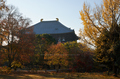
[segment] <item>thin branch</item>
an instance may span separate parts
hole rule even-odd
[[[101,32],[98,27],[94,24],[92,20],[86,11],[85,11],[87,14],[88,18],[92,23],[92,25],[96,28],[97,28],[98,31]]]
[[[116,22],[117,22],[120,16],[120,14],[119,14],[116,20]]]

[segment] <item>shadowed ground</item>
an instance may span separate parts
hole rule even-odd
[[[120,79],[120,75],[117,76],[119,77],[114,77],[113,75],[107,76],[107,74],[105,73],[35,73],[37,74],[33,73],[12,73],[8,75],[0,75],[0,79]]]

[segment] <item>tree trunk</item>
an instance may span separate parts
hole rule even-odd
[[[11,67],[11,62],[12,64],[11,60],[9,60],[8,64],[8,67],[12,68]]]
[[[109,76],[110,69],[108,67],[108,74]]]
[[[59,70],[59,65],[56,65],[56,71],[58,74]]]
[[[12,68],[11,67],[11,65],[12,61],[10,57],[10,55],[8,55],[8,67]]]
[[[113,68],[114,76],[118,77],[117,76],[117,69],[118,69],[116,65],[114,65]]]

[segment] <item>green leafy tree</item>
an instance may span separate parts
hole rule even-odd
[[[97,48],[95,52],[95,61],[97,61],[98,62],[106,65],[108,69],[113,68],[115,74],[117,77],[117,69],[120,64],[119,62],[120,58],[119,55],[120,57],[120,52],[119,48],[120,44],[119,41],[120,43],[119,36],[120,38],[119,34],[120,33],[116,31],[112,32],[104,30],[103,29],[103,34],[101,34],[97,40],[98,43],[95,44],[97,44]],[[118,29],[119,31],[120,27],[117,27],[117,31]]]
[[[75,56],[79,55],[81,51],[82,53],[83,51],[84,50],[80,50],[83,48],[79,48],[79,46],[80,44],[75,41],[71,42],[67,42],[62,44],[68,52],[68,62],[69,66],[68,64],[69,68],[73,68],[74,63],[75,59]]]
[[[35,64],[40,65],[44,65],[44,52],[48,50],[46,49],[49,48],[51,44],[55,44],[56,42],[56,41],[51,35],[47,34],[42,34],[40,35],[36,35],[35,40],[35,44],[36,42],[35,47],[35,62],[36,60]]]
[[[75,41],[71,42],[67,42],[63,44],[63,45],[68,52],[68,67],[73,70],[80,71],[78,70],[85,68],[83,69],[87,71],[89,69],[91,68],[87,68],[91,66],[92,67],[93,62],[92,57],[92,53],[93,53],[92,49],[88,48],[88,46],[84,44],[80,43],[78,43]]]
[[[111,33],[105,30],[103,30],[103,34],[100,35],[99,38],[96,39],[97,43],[96,44],[97,48],[95,49],[95,53],[94,58],[95,56],[94,60],[99,63],[102,64],[106,65],[106,66],[108,69],[108,73],[109,75],[109,71],[112,66],[113,57],[112,59],[113,53],[109,52],[109,51],[111,44],[110,35],[109,34]]]

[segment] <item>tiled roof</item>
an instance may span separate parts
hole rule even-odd
[[[72,30],[69,28],[65,26],[58,21],[43,21],[38,23],[34,25],[33,24],[34,29],[35,30],[33,30],[35,34],[44,34],[45,33],[50,34],[54,34],[67,33],[75,31],[73,30]]]

